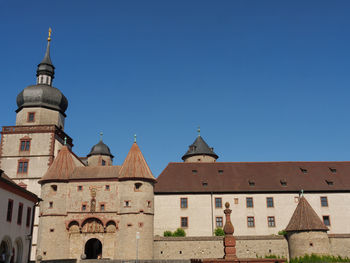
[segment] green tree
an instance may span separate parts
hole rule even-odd
[[[178,237],[185,237],[186,235],[185,231],[181,228],[178,228],[173,234],[173,236]]]
[[[223,229],[219,227],[217,228],[216,228],[214,232],[215,236],[224,236],[225,234]]]

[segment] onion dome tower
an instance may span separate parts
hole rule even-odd
[[[330,254],[330,246],[328,237],[327,233],[328,229],[321,220],[308,202],[303,195],[302,195],[296,208],[291,218],[289,223],[286,228],[289,251],[290,260],[291,259],[309,254],[328,255]]]
[[[110,166],[112,165],[114,156],[112,155],[109,147],[103,142],[102,137],[103,133],[101,131],[100,136],[100,140],[97,144],[92,147],[90,153],[87,155],[88,159],[88,166]]]
[[[214,162],[218,159],[218,155],[216,155],[213,148],[208,146],[208,145],[200,135],[200,128],[198,128],[198,135],[196,139],[189,147],[188,151],[182,156],[182,160],[185,162]]]
[[[61,91],[51,85],[54,78],[55,68],[52,63],[50,56],[51,28],[49,30],[49,34],[47,48],[43,59],[38,66],[36,75],[37,77],[36,85],[32,85],[27,87],[18,94],[17,99],[17,103],[18,109],[16,110],[17,114],[16,125],[41,125],[54,124],[63,129],[64,125],[65,112],[68,106],[68,101]]]

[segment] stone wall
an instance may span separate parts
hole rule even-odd
[[[221,258],[224,256],[223,245],[223,237],[158,237],[155,238],[154,247],[154,258],[159,260],[168,259],[211,258]],[[236,236],[236,242],[237,256],[241,258],[255,258],[273,254],[282,257],[287,258],[288,254],[288,244],[284,237],[270,235],[272,236]]]
[[[344,257],[350,257],[350,234],[329,234],[330,250],[332,255]]]

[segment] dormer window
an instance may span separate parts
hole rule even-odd
[[[336,173],[337,171],[337,169],[335,168],[330,168],[328,169],[332,172],[330,173]]]
[[[192,171],[193,174],[197,174],[198,171],[194,169]]]
[[[303,168],[300,168],[300,170],[302,173],[307,174],[308,172],[308,170]]]
[[[255,182],[251,180],[248,181],[250,187],[251,185],[251,187],[254,186],[255,186]]]
[[[325,180],[328,185],[331,186],[333,185],[333,181],[327,180]]]
[[[282,186],[286,187],[287,185],[287,181],[284,179],[280,180],[281,187]]]
[[[223,174],[224,170],[218,170],[219,175],[220,174]]]

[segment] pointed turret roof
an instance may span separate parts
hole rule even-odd
[[[41,184],[48,181],[66,181],[68,180],[70,175],[73,171],[76,166],[76,165],[73,159],[73,155],[69,149],[65,144],[61,149],[46,173],[44,175],[39,182]]]
[[[119,174],[119,178],[122,179],[145,179],[155,181],[155,179],[140,150],[136,142],[134,142],[124,162],[121,167]]]
[[[37,72],[37,76],[42,75],[48,75],[52,77],[53,80],[54,76],[54,70],[55,68],[52,63],[50,56],[50,50],[51,32],[51,27],[49,30],[49,36],[47,40],[48,40],[46,51],[43,59],[39,65],[38,66]]]
[[[289,232],[300,231],[327,231],[329,230],[324,224],[311,206],[306,199],[302,196],[300,199],[298,204],[285,230],[285,231]]]
[[[183,161],[184,160],[192,156],[199,155],[206,155],[211,156],[216,159],[218,158],[218,157],[213,150],[214,149],[208,146],[208,145],[200,135],[198,135],[198,136],[194,142],[190,145],[188,150],[182,157]]]

